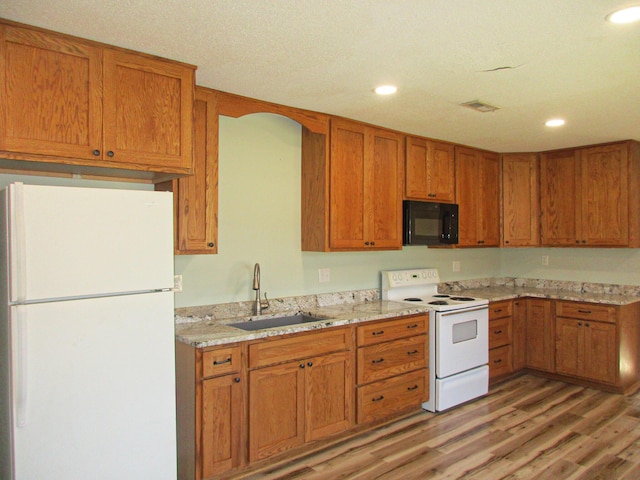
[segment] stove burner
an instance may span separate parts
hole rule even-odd
[[[449,298],[450,296],[451,295],[443,294],[437,294],[432,296],[435,298]]]
[[[475,299],[471,297],[451,297],[452,300],[457,301],[474,301]]]
[[[413,297],[408,297],[410,298],[405,298],[404,301],[417,302],[423,301],[422,300],[421,298]]]
[[[448,305],[448,302],[443,300],[437,300],[435,301],[427,302],[431,305]]]

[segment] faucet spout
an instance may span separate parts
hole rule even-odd
[[[254,269],[253,288],[256,292],[256,296],[254,308],[254,315],[260,315],[263,309],[269,308],[269,302],[265,291],[264,300],[261,299],[260,290],[260,267],[259,263],[256,263]]]

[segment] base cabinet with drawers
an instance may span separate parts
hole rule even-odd
[[[489,377],[491,382],[494,379],[502,377],[513,372],[512,357],[512,322],[513,300],[505,300],[507,301],[491,302],[489,306]]]
[[[428,366],[428,332],[429,320],[427,314],[395,320],[366,323],[356,328],[357,348],[357,423],[363,424],[391,417],[412,408],[418,408],[421,403],[427,401],[429,397]]]

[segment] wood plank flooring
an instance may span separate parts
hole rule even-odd
[[[492,387],[487,396],[447,412],[436,414],[425,412],[416,414],[389,425],[357,435],[317,451],[236,476],[231,478],[251,480],[290,480],[297,479],[322,480],[355,479],[359,480],[488,479],[492,480],[557,479],[579,480],[590,479],[640,480],[640,394],[624,396],[526,375]]]

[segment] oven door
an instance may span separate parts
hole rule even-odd
[[[488,363],[488,306],[483,306],[459,310],[436,312],[435,322],[436,348],[436,377],[442,378],[480,366]]]

